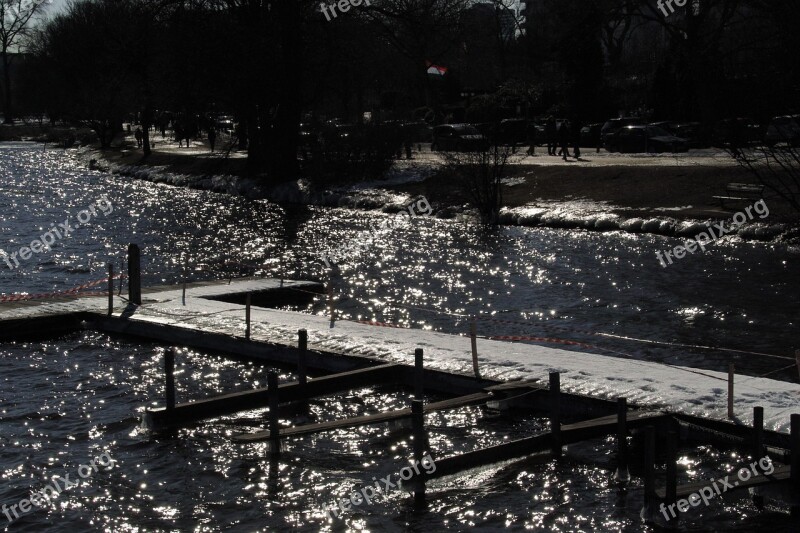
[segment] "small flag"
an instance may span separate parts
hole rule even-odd
[[[436,65],[429,61],[426,61],[427,70],[427,74],[437,76],[444,76],[447,72],[447,68],[442,66]]]

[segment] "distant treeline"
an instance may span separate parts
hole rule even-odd
[[[653,119],[711,121],[734,116],[766,117],[796,111],[800,95],[799,36],[800,0],[690,0],[666,18],[654,0],[533,0],[521,11],[509,0],[376,0],[350,8],[329,21],[321,12],[319,0],[77,0],[38,26],[26,45],[26,61],[14,71],[15,115],[44,113],[53,120],[79,123],[95,130],[104,148],[110,146],[122,123],[133,114],[147,129],[165,110],[176,115],[226,114],[234,117],[246,146],[250,171],[273,181],[297,176],[302,152],[299,124],[337,119],[341,124],[370,121],[484,122],[517,116],[557,115],[594,123],[622,113],[641,113]]]

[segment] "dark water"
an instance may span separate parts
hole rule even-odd
[[[63,290],[104,276],[107,261],[119,262],[129,241],[142,245],[146,283],[174,282],[187,262],[194,280],[250,273],[254,264],[271,275],[311,279],[325,277],[320,252],[363,241],[362,252],[343,263],[335,279],[340,312],[352,317],[452,332],[465,331],[465,314],[481,315],[480,334],[544,336],[571,339],[645,359],[722,369],[733,359],[740,371],[762,375],[792,362],[760,356],[619,341],[586,333],[598,331],[668,342],[710,345],[788,356],[798,336],[798,252],[784,247],[728,241],[717,244],[709,255],[691,257],[663,270],[654,253],[677,243],[662,237],[520,228],[485,231],[457,222],[418,217],[391,231],[377,232],[378,222],[391,215],[316,208],[288,208],[210,193],[168,187],[86,171],[67,151],[42,151],[39,145],[17,144],[0,147],[0,247],[9,254],[108,195],[114,212],[98,215],[67,237],[12,270],[0,261],[0,281],[3,293]],[[113,470],[95,472],[84,484],[60,495],[55,506],[34,511],[11,526],[9,530],[202,531],[316,530],[439,531],[524,529],[566,531],[640,530],[641,491],[635,482],[622,493],[610,479],[611,441],[597,440],[572,449],[563,463],[526,461],[470,473],[433,483],[427,512],[415,512],[402,490],[337,522],[326,522],[325,507],[376,477],[396,476],[409,457],[407,438],[377,426],[292,440],[278,465],[270,465],[263,447],[233,445],[229,436],[263,426],[264,412],[246,413],[183,431],[178,439],[155,439],[137,429],[137,412],[162,397],[158,347],[89,333],[40,343],[1,346],[0,438],[1,502],[11,506],[47,484],[53,475],[77,474],[79,467],[106,450],[117,463]],[[545,423],[525,413],[500,414],[475,406],[427,418],[433,451],[443,456],[535,432]],[[182,399],[256,387],[270,369],[191,351],[180,359],[178,393]],[[695,509],[680,527],[688,530],[789,529],[786,509],[758,511],[744,498]],[[405,406],[399,391],[364,389],[311,405],[318,419],[351,416]],[[686,479],[714,477],[732,459],[722,450],[686,450]],[[795,369],[774,375],[796,380]]]

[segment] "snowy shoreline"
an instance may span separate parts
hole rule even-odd
[[[121,165],[107,161],[97,149],[79,150],[79,157],[89,164],[92,159],[96,162],[90,168],[140,180],[245,197],[254,200],[268,200],[272,202],[367,210],[378,210],[388,213],[397,213],[415,198],[411,195],[385,189],[385,186],[421,182],[437,172],[436,165],[399,161],[384,180],[359,183],[315,192],[308,181],[303,179],[267,188],[258,179],[229,175],[205,175],[181,174],[168,171],[165,166]],[[620,208],[598,202],[565,201],[561,202],[548,201],[533,205],[502,209],[499,221],[501,225],[525,227],[540,227],[562,229],[579,229],[602,232],[611,231],[651,234],[679,238],[691,238],[712,226],[714,220],[680,219],[668,216],[628,217],[613,213]],[[778,242],[794,242],[800,239],[800,228],[781,223],[768,223],[753,221],[728,233],[747,241]],[[474,216],[475,212],[464,206],[439,205],[434,214],[437,218],[448,219],[458,216]],[[576,209],[576,203],[583,205]]]

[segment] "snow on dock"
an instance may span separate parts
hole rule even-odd
[[[727,373],[620,358],[536,345],[478,339],[478,349],[481,377],[500,381],[531,379],[545,382],[550,371],[560,371],[562,391],[611,400],[625,396],[631,404],[723,420],[727,418]],[[332,322],[329,317],[252,306],[251,311],[251,340],[296,347],[298,329],[308,330],[309,349],[413,365],[415,348],[424,348],[426,368],[467,375],[472,375],[472,361],[469,337],[422,330],[385,327],[343,320]],[[245,305],[231,302],[238,295],[242,300],[245,293],[269,295],[270,291],[293,290],[308,297],[321,291],[318,283],[265,279],[249,279],[189,285],[184,306],[181,286],[145,289],[141,306],[128,305],[115,295],[114,315],[134,322],[166,325],[244,338],[245,329]],[[764,407],[764,428],[788,433],[790,416],[800,405],[800,385],[764,378],[737,376],[735,386],[735,413],[742,424],[752,424],[753,406]],[[93,297],[7,310],[0,306],[0,321],[36,316],[80,312],[107,314],[107,298]]]

